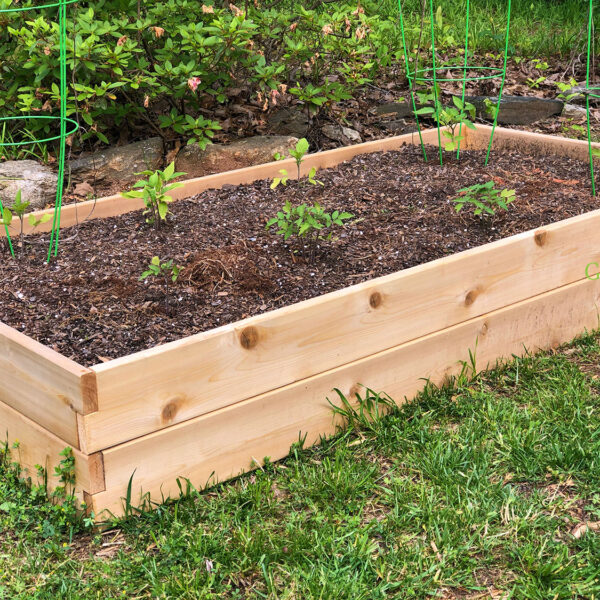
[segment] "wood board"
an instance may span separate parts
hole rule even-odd
[[[423,377],[436,384],[462,369],[460,361],[469,361],[469,348],[474,351],[479,369],[495,365],[497,360],[565,343],[587,328],[592,329],[598,327],[598,308],[600,304],[600,282],[583,280],[457,325],[350,364],[121,445],[103,452],[106,475],[106,490],[93,498],[96,513],[106,509],[116,514],[122,511],[121,502],[129,480],[133,474],[133,501],[137,500],[141,492],[149,492],[155,501],[178,494],[177,477],[189,478],[196,487],[227,479],[251,468],[253,462],[261,462],[265,456],[275,461],[287,455],[290,445],[306,434],[306,446],[317,442],[320,436],[334,434],[336,423],[327,396],[333,401],[337,398],[332,388],[338,388],[348,397],[362,385],[388,394],[399,404],[405,397],[412,398],[424,385]]]
[[[555,288],[583,279],[588,262],[600,261],[600,211],[595,211],[438,260],[226,326],[93,367],[97,377],[98,411],[85,416],[86,439],[90,451],[101,450],[193,418],[359,359],[547,291],[550,280]],[[173,378],[174,369],[180,370],[185,376]],[[126,418],[129,427],[121,427]]]
[[[0,322],[0,373],[2,373],[2,385],[0,385],[0,401],[4,402],[39,424],[75,448],[79,448],[77,421],[76,413],[85,413],[96,408],[95,374],[89,369],[83,367]]]

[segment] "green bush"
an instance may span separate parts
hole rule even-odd
[[[111,142],[122,136],[137,139],[151,134],[206,146],[219,128],[217,108],[229,103],[244,104],[252,102],[264,111],[288,98],[300,102],[310,118],[352,95],[355,90],[399,62],[397,72],[403,80],[403,55],[396,0],[237,0],[232,4],[227,0],[97,0],[68,5],[68,72],[76,71],[69,83],[68,114],[81,113],[82,133],[71,141]],[[19,13],[0,13],[0,117],[21,114],[57,114],[59,98],[56,8]],[[545,0],[514,6],[510,49],[523,55],[539,52],[572,52],[585,15],[577,0],[566,0],[550,10]],[[501,51],[504,38],[506,0],[488,0],[471,14],[471,52]],[[455,50],[464,43],[465,0],[449,2],[436,2],[435,25],[438,50],[462,62]],[[420,36],[420,0],[403,0],[407,46],[413,51],[421,38],[423,62],[430,56],[428,15],[424,23],[426,35]],[[0,8],[40,4],[43,0],[0,0]],[[49,127],[47,121],[29,120],[25,136]],[[544,34],[545,27],[557,32],[551,37]],[[15,137],[15,129],[1,134]]]
[[[379,37],[386,34],[378,16],[356,10],[356,2],[304,2],[311,10],[285,2],[270,2],[273,8],[263,8],[260,3],[240,1],[240,6],[214,0],[164,0],[160,2],[139,2],[135,0],[101,0],[69,5],[68,68],[76,72],[69,84],[68,115],[81,114],[83,140],[110,142],[126,129],[132,138],[151,132],[205,146],[220,127],[213,113],[222,103],[255,101],[265,110],[281,101],[283,93],[298,97],[311,116],[335,102],[349,97],[354,88],[364,83],[393,58]],[[59,100],[58,77],[58,28],[55,8],[21,13],[0,13],[0,115],[57,113]],[[49,126],[45,122],[28,122],[31,132]],[[9,5],[14,0],[0,0],[0,9]]]

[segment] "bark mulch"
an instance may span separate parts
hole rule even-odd
[[[345,164],[317,173],[324,186],[293,182],[271,191],[270,180],[208,192],[172,205],[168,224],[159,233],[144,223],[141,211],[114,218],[92,221],[63,231],[58,258],[49,265],[44,264],[48,235],[28,236],[24,260],[10,260],[4,241],[0,243],[0,279],[0,320],[77,361],[88,366],[255,315],[599,208],[600,200],[591,197],[587,163],[556,157],[530,157],[515,152],[493,153],[489,166],[483,167],[483,151],[462,152],[460,164],[448,154],[443,168],[436,160],[436,149],[429,148],[430,161],[425,164],[418,148],[404,147],[399,151],[358,156]],[[265,230],[265,224],[287,200],[296,203],[319,201],[327,210],[341,209],[353,213],[357,219],[338,231],[336,240],[320,243],[314,263],[306,260],[278,236]],[[492,216],[477,217],[467,208],[457,215],[451,201],[459,188],[492,180],[499,186],[516,190],[516,200],[507,211]],[[172,291],[170,311],[165,308],[163,290],[158,281],[138,281],[141,273],[154,255],[172,259],[184,268]]]

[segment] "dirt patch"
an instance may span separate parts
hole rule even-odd
[[[560,353],[566,357],[568,361],[576,365],[582,373],[586,375],[590,380],[595,381],[600,378],[600,357],[595,353],[592,354],[582,349],[575,347],[571,347],[562,349]]]
[[[44,263],[48,235],[29,236],[24,261],[3,260],[0,264],[0,320],[85,365],[91,365],[329,292],[599,208],[600,201],[589,194],[588,167],[584,162],[552,157],[536,158],[513,152],[494,153],[489,166],[484,168],[484,152],[463,152],[460,163],[448,155],[442,168],[436,160],[436,149],[429,148],[430,161],[424,162],[419,149],[411,146],[392,152],[358,156],[348,162],[317,174],[324,186],[293,182],[271,191],[270,180],[208,192],[174,204],[168,225],[158,232],[146,225],[140,212],[86,223],[63,232],[59,258],[49,266]],[[266,231],[265,224],[288,199],[293,204],[318,201],[328,210],[342,209],[355,214],[355,222],[338,231],[336,240],[319,244],[314,262],[307,261],[280,237]],[[460,188],[494,179],[499,186],[515,189],[517,198],[508,211],[492,218],[475,216],[467,209],[457,215],[451,200]],[[139,282],[139,276],[155,254],[185,267],[172,293],[170,312],[165,309],[162,285],[155,281]]]

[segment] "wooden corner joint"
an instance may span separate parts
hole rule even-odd
[[[91,370],[81,375],[81,394],[83,402],[84,416],[98,411],[98,396],[96,374],[95,372]]]
[[[90,483],[90,489],[83,492],[92,496],[98,493],[106,491],[103,454],[101,452],[97,452],[88,456],[89,479]]]

